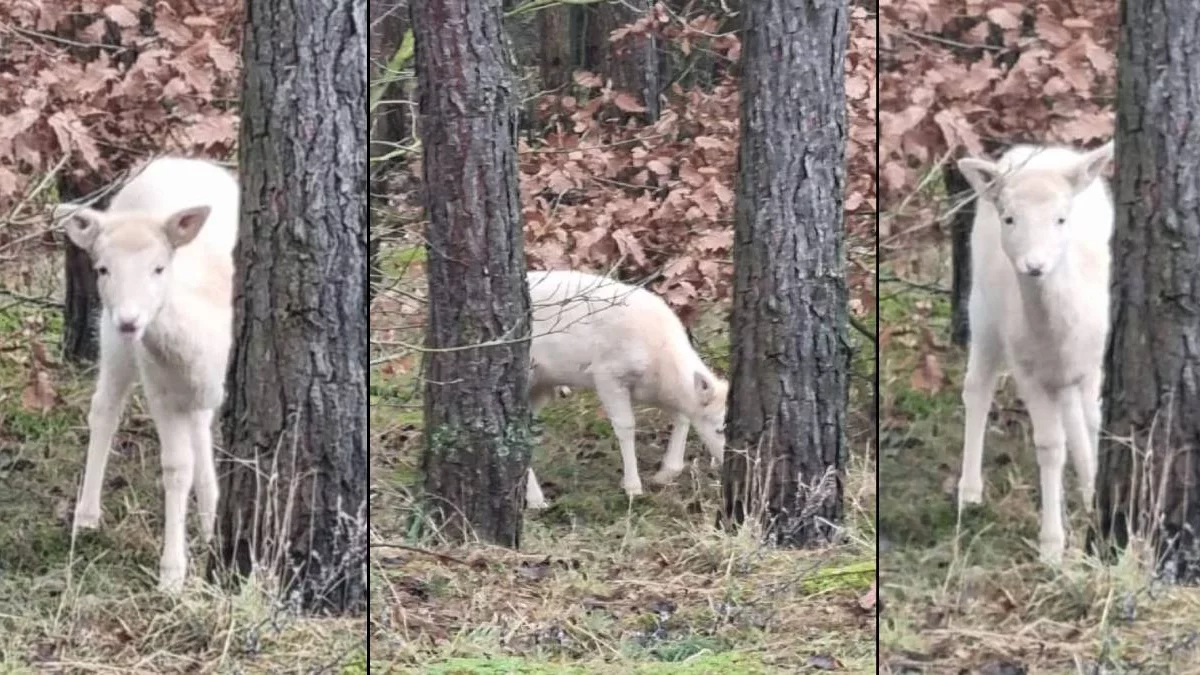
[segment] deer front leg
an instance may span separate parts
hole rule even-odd
[[[96,389],[92,398],[88,414],[88,426],[89,434],[83,483],[76,505],[72,529],[92,529],[98,527],[101,515],[101,495],[107,463],[115,433],[136,373],[132,355],[123,343],[117,342],[120,338],[112,334],[111,321],[101,321],[101,354]]]

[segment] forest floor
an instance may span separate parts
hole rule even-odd
[[[193,537],[191,574],[184,592],[175,599],[154,590],[162,536],[162,495],[157,437],[137,389],[122,421],[106,474],[102,528],[71,537],[71,521],[84,463],[87,438],[86,416],[95,377],[94,368],[82,373],[60,362],[61,308],[41,307],[0,294],[0,673],[302,673],[322,672],[365,673],[364,617],[319,619],[300,617],[261,585],[249,583],[232,595],[198,580],[195,567],[202,569],[206,551]],[[62,259],[51,254],[33,274],[5,274],[0,286],[24,295],[42,297]]]
[[[688,447],[689,470],[672,486],[656,489],[647,480],[665,449],[670,427],[666,416],[649,409],[637,410],[639,462],[648,493],[631,503],[620,488],[620,460],[608,422],[591,392],[575,392],[548,405],[540,415],[534,462],[552,508],[527,515],[520,552],[482,545],[450,545],[428,535],[413,536],[420,524],[413,490],[422,446],[419,359],[413,354],[372,369],[372,585],[371,672],[476,675],[499,673],[544,674],[789,673],[827,671],[875,672],[875,613],[857,604],[875,577],[875,482],[866,442],[855,441],[846,491],[846,544],[816,550],[784,551],[761,545],[750,532],[724,533],[714,526],[719,503],[719,477],[693,434]],[[704,312],[693,330],[706,362],[726,373],[724,312]],[[373,326],[385,326],[399,315],[418,313],[393,306],[373,319]]]
[[[993,407],[984,453],[985,503],[958,522],[956,496],[963,424],[960,392],[966,350],[948,344],[950,313],[950,257],[947,249],[927,245],[893,257],[880,273],[881,365],[882,404],[880,454],[881,673],[958,672],[1005,674],[1055,672],[1200,672],[1200,596],[1194,588],[1180,588],[1156,582],[1145,557],[1130,551],[1111,567],[1082,552],[1087,524],[1070,470],[1065,488],[1071,520],[1067,556],[1058,571],[1037,562],[1038,506],[1037,470],[1028,417],[1008,381],[1003,384]]]

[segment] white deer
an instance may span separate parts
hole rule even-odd
[[[1109,322],[1110,241],[1113,224],[1113,206],[1100,174],[1114,156],[1111,142],[1085,154],[1061,147],[1015,146],[995,162],[974,158],[961,159],[957,164],[979,197],[971,243],[973,278],[969,303],[970,347],[963,393],[965,420],[962,471],[958,490],[959,508],[982,501],[982,452],[988,414],[1001,370],[1009,369],[1031,417],[1040,476],[1041,498],[1040,558],[1049,563],[1060,562],[1065,543],[1063,520],[1063,470],[1068,449],[1085,507],[1090,511],[1094,492],[1101,410],[1100,392]]]
[[[712,373],[692,347],[680,320],[663,300],[649,291],[600,276],[574,271],[538,271],[527,273],[532,308],[531,375],[531,406],[536,414],[562,387],[578,387],[595,391],[609,417],[621,451],[624,471],[623,487],[630,497],[643,493],[635,455],[633,402],[650,404],[674,415],[674,425],[662,466],[652,479],[658,484],[670,483],[684,468],[685,448],[689,426],[694,426],[715,463],[723,460],[727,383]],[[526,503],[531,509],[548,506],[531,468],[527,476]]]
[[[105,212],[65,203],[55,208],[71,241],[87,252],[95,267],[102,304],[99,373],[88,416],[89,438],[84,479],[74,518],[75,529],[98,527],[101,514],[101,491],[112,440],[134,379],[140,377],[160,441],[165,498],[163,547],[159,567],[159,588],[170,593],[180,590],[187,572],[186,519],[188,498],[194,484],[203,539],[207,542],[213,534],[218,488],[212,447],[212,421],[224,397],[224,380],[231,343],[233,252],[238,231],[239,191],[234,175],[219,166],[202,160],[165,157],[150,162],[116,194]]]

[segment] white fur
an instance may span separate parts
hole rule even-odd
[[[696,354],[679,319],[662,299],[647,290],[586,273],[573,271],[540,271],[527,274],[533,313],[531,352],[531,404],[535,414],[562,387],[594,389],[610,419],[621,449],[624,471],[623,487],[630,496],[643,494],[635,456],[633,402],[651,405],[674,415],[674,426],[662,467],[652,480],[660,484],[670,483],[684,468],[684,453],[689,424],[694,426],[716,463],[723,459],[727,383],[712,373]],[[531,508],[545,508],[545,501],[531,468],[528,479],[526,503]]]
[[[972,235],[973,280],[970,298],[970,351],[963,391],[965,426],[962,473],[959,484],[959,507],[982,501],[982,451],[988,413],[1000,373],[1009,370],[1030,413],[1040,475],[1041,493],[1040,555],[1045,562],[1059,562],[1066,542],[1063,524],[1063,469],[1068,449],[1086,509],[1092,509],[1101,411],[1100,391],[1109,321],[1110,240],[1113,224],[1113,206],[1100,174],[1113,157],[1112,142],[1086,154],[1059,147],[1016,146],[995,162],[972,158],[960,160],[959,167],[980,197]]]
[[[208,542],[213,532],[218,490],[212,447],[212,420],[224,397],[224,380],[231,343],[233,251],[238,229],[239,191],[234,175],[214,163],[194,159],[162,158],[150,162],[116,194],[105,212],[63,203],[55,209],[72,241],[87,251],[97,270],[102,305],[99,374],[88,417],[89,439],[83,485],[75,513],[74,528],[96,528],[100,521],[103,478],[111,443],[135,376],[140,378],[160,440],[165,498],[163,550],[159,568],[159,588],[172,593],[181,587],[186,574],[186,504],[194,483],[203,539]]]

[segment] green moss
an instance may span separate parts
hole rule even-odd
[[[380,268],[384,275],[390,277],[403,276],[413,263],[424,263],[426,259],[426,251],[424,245],[413,246],[391,249],[381,256],[379,263]]]

